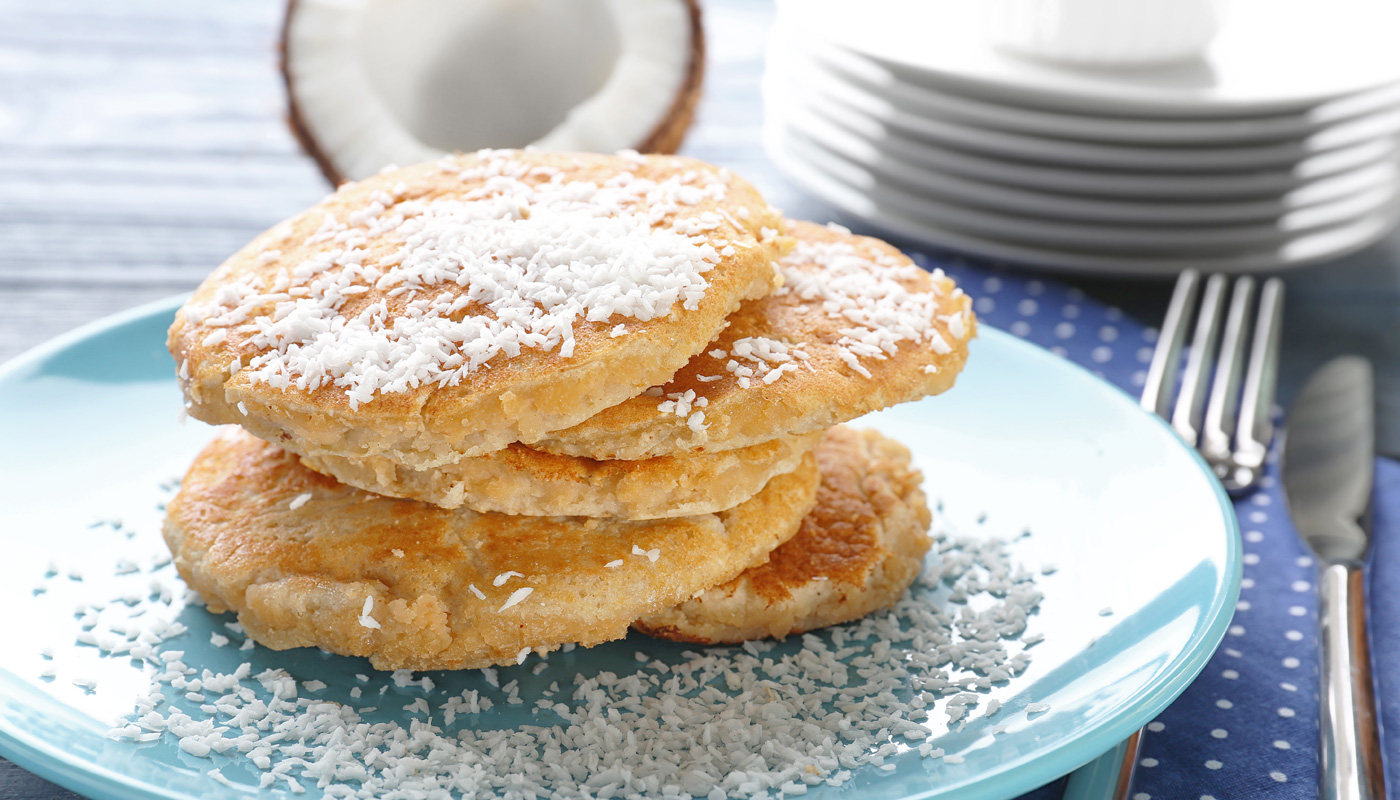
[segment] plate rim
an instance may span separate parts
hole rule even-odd
[[[1101,170],[1140,170],[1164,173],[1228,171],[1234,169],[1268,171],[1284,169],[1340,151],[1394,139],[1400,126],[1400,105],[1362,118],[1348,120],[1297,139],[1216,146],[1097,142],[1002,130],[961,120],[925,115],[852,84],[810,71],[775,69],[784,91],[839,107],[876,121],[911,138],[931,141],[942,147],[965,150],[987,158],[1007,158],[1062,167]],[[1362,135],[1336,142],[1335,129],[1354,130],[1377,118],[1385,120],[1390,129],[1377,132],[1363,130]]]
[[[1388,185],[1383,184],[1309,206],[1287,210],[1270,219],[1235,220],[1218,224],[1176,221],[1153,224],[1140,220],[1038,216],[1023,210],[975,203],[947,196],[937,197],[919,192],[912,184],[901,184],[896,175],[898,164],[874,166],[868,165],[789,125],[777,135],[810,151],[797,157],[818,171],[829,175],[847,169],[868,176],[871,186],[861,188],[877,203],[891,206],[902,205],[901,210],[910,217],[938,214],[961,214],[983,227],[1005,226],[998,232],[978,235],[1026,240],[1052,229],[1081,240],[1077,245],[1066,238],[1057,244],[1043,240],[1035,246],[1106,249],[1114,247],[1141,247],[1145,239],[1154,249],[1168,247],[1171,240],[1183,237],[1199,241],[1213,237],[1219,240],[1207,246],[1223,250],[1278,246],[1320,231],[1353,224],[1400,201],[1400,174]],[[921,165],[907,164],[910,174],[917,179],[928,173]],[[1311,220],[1309,216],[1330,215],[1334,219]],[[1054,202],[1054,196],[1045,196],[1045,202]]]
[[[906,81],[876,59],[828,42],[801,42],[779,37],[769,46],[782,48],[785,59],[796,55],[831,78],[848,81],[872,93],[902,93],[932,105],[942,102],[968,123],[1034,135],[1108,143],[1180,146],[1226,142],[1249,143],[1305,137],[1338,124],[1400,107],[1400,83],[1388,84],[1346,98],[1349,102],[1328,116],[1305,112],[1218,118],[1149,118],[1133,116],[1110,116],[1098,111],[1073,111],[1032,106],[962,94],[949,87],[938,87]],[[873,73],[867,78],[855,74],[868,64],[871,71],[882,73],[877,82]],[[848,70],[837,62],[861,61]]]
[[[950,68],[946,61],[934,66],[909,57],[909,51],[877,52],[868,40],[838,40],[831,25],[819,17],[832,6],[830,0],[816,9],[806,8],[797,14],[798,2],[778,0],[778,26],[812,37],[860,56],[922,78],[930,83],[1003,103],[1033,98],[1042,104],[1065,112],[1110,113],[1115,107],[1118,113],[1147,118],[1221,118],[1305,113],[1314,108],[1344,101],[1348,97],[1400,82],[1400,69],[1341,88],[1313,88],[1309,92],[1249,99],[1241,96],[1219,97],[1218,92],[1175,90],[1154,86],[1148,100],[1140,87],[1093,83],[1091,68],[1088,77],[1056,77],[1057,67],[1028,58],[997,54],[992,45],[985,45],[989,62],[1006,61],[1011,67],[990,70],[980,63],[973,70]],[[941,26],[944,31],[981,40],[976,22],[954,12],[954,24]],[[1259,15],[1258,9],[1274,10],[1266,0],[1254,0],[1246,10],[1232,9],[1233,27],[1242,27],[1238,19],[1244,14]],[[952,0],[928,6],[946,22]],[[1200,61],[1211,69],[1210,49]],[[928,52],[928,41],[919,52]]]
[[[1273,197],[1242,199],[1234,198],[1189,200],[1132,196],[1108,197],[997,182],[993,180],[959,175],[928,165],[907,154],[888,148],[882,149],[862,136],[818,115],[813,109],[787,109],[773,115],[769,123],[809,140],[843,160],[849,161],[886,179],[894,179],[901,169],[928,185],[955,185],[963,187],[952,191],[965,194],[967,199],[953,197],[953,192],[937,189],[948,203],[961,203],[999,213],[1093,225],[1155,225],[1162,228],[1206,225],[1212,220],[1225,220],[1229,226],[1281,222],[1291,217],[1340,207],[1363,196],[1388,189],[1394,194],[1400,187],[1400,169],[1384,161],[1313,180],[1312,186],[1327,182],[1344,187],[1320,198],[1292,200],[1288,197],[1311,188],[1306,184]],[[1077,210],[1050,216],[1047,212],[1031,210],[1038,204],[1059,202],[1075,204]],[[1198,212],[1202,219],[1164,219],[1182,207],[1214,209],[1213,216]],[[863,144],[879,152],[882,164],[873,157],[855,151]],[[1117,215],[1105,209],[1132,209],[1131,213]],[[1346,184],[1360,180],[1360,186]],[[1307,227],[1322,227],[1325,222]]]
[[[821,185],[841,182],[824,174],[814,180],[808,168],[790,157],[773,140],[772,126],[765,126],[765,149],[779,170],[794,184],[840,212],[863,222],[899,241],[946,252],[955,252],[1015,264],[1036,272],[1087,275],[1108,275],[1141,278],[1171,276],[1188,267],[1234,274],[1244,274],[1301,267],[1346,256],[1370,246],[1385,237],[1400,213],[1400,202],[1326,232],[1313,231],[1297,238],[1306,241],[1340,232],[1365,234],[1348,239],[1344,246],[1282,258],[1280,248],[1231,257],[1196,256],[1161,259],[1106,253],[1084,253],[1023,245],[1009,245],[986,238],[942,229],[885,208],[878,215],[855,209],[850,203],[832,198]],[[842,192],[855,191],[841,184]]]
[[[1081,364],[1058,358],[1036,345],[985,323],[978,334],[1005,348],[1077,373],[1080,379],[1112,401],[1134,408],[1181,450],[1202,477],[1215,500],[1226,544],[1219,590],[1205,609],[1205,623],[1197,621],[1186,646],[1175,654],[1162,676],[1142,687],[1122,703],[1117,716],[1022,763],[993,773],[957,789],[959,799],[1007,798],[1041,786],[1094,759],[1161,712],[1193,682],[1214,655],[1226,634],[1239,593],[1243,566],[1239,524],[1230,499],[1198,452],[1180,442],[1165,421],[1140,409],[1135,398],[1120,387],[1098,377]],[[78,757],[14,728],[0,717],[0,754],[16,765],[61,786],[101,800],[174,800],[185,796]],[[24,379],[24,373],[65,350],[99,338],[103,333],[172,313],[191,295],[183,293],[149,302],[84,324],[34,347],[0,365],[0,384]],[[931,786],[923,791],[905,795],[903,800],[928,800],[948,791],[947,787]]]

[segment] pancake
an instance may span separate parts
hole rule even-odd
[[[767,637],[780,638],[859,618],[896,602],[920,572],[931,541],[927,533],[932,518],[919,485],[922,476],[911,468],[907,448],[873,431],[836,427],[829,431],[815,450],[822,479],[814,509],[803,519],[799,533],[774,551],[764,564],[750,568],[735,579],[672,608],[640,618],[633,627],[652,636],[697,643],[731,643]]]
[[[637,461],[605,461],[548,454],[515,443],[502,450],[432,469],[412,470],[385,458],[347,459],[332,457],[302,457],[303,465],[353,486],[380,494],[416,500],[451,509],[464,506],[477,511],[536,516],[570,515],[630,519],[651,519],[707,514],[733,507],[758,493],[773,476],[794,470],[820,437],[820,433],[786,437],[729,451],[688,456],[663,456]]]
[[[815,432],[883,407],[939,393],[951,387],[967,356],[967,344],[976,331],[970,299],[939,271],[924,272],[895,248],[879,240],[805,222],[789,222],[789,230],[798,240],[795,250],[780,262],[786,285],[765,298],[742,305],[723,333],[665,384],[608,409],[575,426],[540,437],[530,446],[555,453],[595,458],[638,459],[662,455],[721,451],[750,445],[779,435]]]
[[[191,416],[212,423],[234,423],[301,454],[357,458],[381,456],[420,470],[478,455],[573,424],[667,379],[718,334],[741,301],[767,295],[778,283],[776,260],[790,245],[783,220],[749,184],[726,170],[679,157],[480,151],[348,183],[318,205],[262,234],[211,274],[177,315],[168,338]]]
[[[564,517],[525,517],[447,510],[411,501],[386,498],[345,486],[300,465],[296,456],[230,427],[197,457],[168,508],[164,532],[179,573],[215,613],[230,609],[255,640],[273,649],[312,646],[347,655],[365,656],[376,669],[452,669],[518,663],[532,651],[543,654],[569,642],[591,645],[625,636],[630,622],[734,577],[794,534],[815,499],[817,477],[814,457],[808,453],[797,470],[774,478],[763,491],[737,507],[716,514],[637,522]]]

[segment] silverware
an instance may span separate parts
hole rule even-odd
[[[1236,279],[1221,334],[1221,322],[1229,279],[1222,275],[1209,276],[1192,326],[1189,316],[1200,288],[1200,275],[1188,269],[1178,279],[1148,372],[1141,401],[1143,408],[1164,417],[1187,443],[1195,446],[1231,494],[1242,494],[1258,483],[1273,433],[1271,414],[1276,383],[1284,283],[1275,277],[1264,282],[1251,334],[1247,327],[1255,301],[1255,279],[1246,276]],[[1175,404],[1170,407],[1181,351],[1189,326],[1194,328]],[[1245,346],[1249,348],[1248,368],[1244,369]]]
[[[1366,625],[1366,603],[1362,568],[1371,543],[1369,513],[1374,461],[1374,392],[1371,364],[1360,357],[1344,356],[1327,363],[1311,377],[1291,408],[1284,443],[1281,472],[1285,498],[1297,531],[1319,561],[1320,719],[1320,797],[1326,800],[1384,800],[1385,788]]]
[[[1271,414],[1276,386],[1284,285],[1277,277],[1265,280],[1261,288],[1249,275],[1237,278],[1231,291],[1229,278],[1216,274],[1203,280],[1196,270],[1185,270],[1177,280],[1152,357],[1141,397],[1141,407],[1168,420],[1184,441],[1198,450],[1231,495],[1243,495],[1258,484],[1274,431]],[[1111,751],[1073,773],[1065,790],[1065,800],[1123,800],[1128,797],[1143,735],[1141,729]],[[1192,332],[1183,367],[1181,362],[1188,331]],[[1180,391],[1175,389],[1180,374]]]

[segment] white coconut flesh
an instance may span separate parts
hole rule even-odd
[[[284,33],[285,69],[294,112],[310,145],[341,179],[360,179],[389,166],[432,160],[447,152],[532,145],[551,150],[610,152],[639,146],[660,126],[685,90],[693,48],[690,13],[685,0],[292,0]]]

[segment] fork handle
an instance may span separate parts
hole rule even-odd
[[[1366,622],[1364,579],[1362,568],[1354,563],[1326,563],[1321,570],[1319,592],[1319,614],[1321,649],[1321,743],[1320,797],[1324,800],[1385,800],[1385,790]]]

